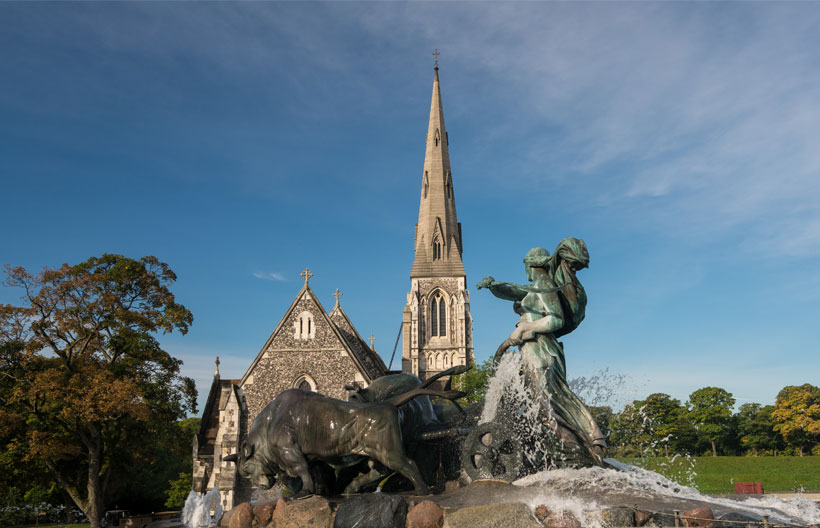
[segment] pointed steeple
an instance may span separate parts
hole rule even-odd
[[[449,156],[449,143],[444,118],[440,89],[437,61],[434,71],[433,89],[426,143],[425,161],[422,177],[419,216],[415,236],[415,258],[409,277],[454,277],[465,276],[461,255],[462,251],[461,227],[457,219],[452,177]]]

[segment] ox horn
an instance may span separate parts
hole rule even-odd
[[[238,458],[238,453],[234,453],[229,455],[222,457],[222,460],[225,461],[233,462],[237,462]]]

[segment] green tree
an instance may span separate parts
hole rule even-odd
[[[798,448],[799,454],[802,458],[805,449],[810,449],[812,445],[820,441],[820,388],[809,384],[798,386],[788,386],[782,389],[777,396],[772,416],[776,423],[774,429],[780,433],[788,445]]]
[[[612,423],[615,419],[616,415],[610,406],[587,406],[592,416],[595,420],[611,448],[613,447],[610,440]]]
[[[0,422],[25,422],[25,428],[16,428],[12,443],[22,446],[24,460],[41,460],[53,478],[90,519],[92,528],[99,527],[109,479],[121,480],[129,477],[122,454],[138,449],[151,430],[184,417],[187,410],[194,411],[196,394],[193,380],[179,376],[180,361],[165,352],[154,337],[158,332],[187,331],[193,319],[191,313],[176,301],[168,286],[177,278],[167,265],[150,256],[137,260],[106,254],[73,266],[68,264],[33,275],[21,267],[6,267],[6,285],[23,289],[22,306],[0,305],[0,340],[3,356],[0,360]]]
[[[717,456],[717,445],[723,442],[728,437],[731,424],[732,414],[731,409],[735,402],[733,396],[722,388],[712,387],[705,387],[692,393],[687,404],[687,414],[695,427],[700,437],[710,442],[713,456]]]
[[[756,403],[748,403],[741,405],[736,416],[738,424],[738,431],[741,445],[757,456],[761,450],[770,450],[774,451],[780,446],[781,438],[774,429],[775,422],[772,416],[775,407],[771,405],[766,406]]]
[[[680,418],[684,411],[680,401],[664,393],[654,393],[642,402],[641,409],[648,423],[650,437],[654,448],[663,446],[665,456],[669,456],[669,447],[679,433],[680,427]]]
[[[454,376],[452,384],[453,389],[466,392],[467,394],[463,399],[466,403],[471,404],[477,403],[483,401],[487,390],[490,378],[495,370],[491,359],[488,359],[479,365],[473,364],[473,368],[463,374]]]
[[[662,448],[665,456],[669,456],[670,451],[687,451],[692,439],[691,426],[686,419],[685,410],[679,401],[664,393],[655,393],[642,400],[635,401],[627,405],[612,421],[612,444],[622,448],[623,454],[657,455]]]
[[[189,418],[173,423],[156,422],[145,424],[145,427],[131,429],[129,442],[123,444],[123,448],[113,455],[119,462],[119,467],[128,468],[128,479],[112,479],[107,487],[106,498],[107,502],[132,511],[158,511],[165,508],[169,481],[176,479],[181,472],[191,472],[191,448],[194,435],[199,423],[200,418]]]
[[[642,411],[643,401],[635,401],[627,404],[624,409],[610,420],[610,439],[617,453],[624,456],[644,456],[647,448],[652,442],[651,428]]]
[[[180,472],[176,480],[169,481],[170,488],[164,492],[168,497],[164,504],[166,507],[174,509],[180,509],[184,506],[185,501],[192,490],[192,474],[190,473]]]

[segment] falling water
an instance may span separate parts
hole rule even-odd
[[[213,489],[204,495],[200,496],[194,491],[191,491],[186,499],[182,513],[182,520],[187,528],[208,528],[215,527],[217,522],[221,516],[223,511],[221,503],[221,496],[216,485]]]
[[[522,442],[525,465],[530,468],[550,467],[565,461],[562,441],[554,432],[556,423],[549,400],[549,395],[532,387],[532,382],[528,379],[520,354],[508,353],[502,358],[489,382],[482,414],[479,420],[480,424],[497,421],[500,409],[509,427]]]
[[[544,503],[554,510],[571,512],[585,526],[590,528],[602,526],[601,521],[594,512],[603,508],[640,502],[662,509],[689,503],[711,507],[717,511],[741,511],[760,516],[768,515],[773,522],[792,523],[799,522],[820,523],[820,508],[812,501],[801,498],[782,500],[775,495],[758,498],[748,498],[741,502],[725,498],[716,498],[703,495],[691,486],[694,482],[694,461],[687,457],[688,461],[683,472],[675,477],[681,484],[649,470],[607,459],[610,468],[592,467],[577,469],[564,468],[560,469],[547,465],[547,469],[526,476],[513,483],[524,494],[516,496],[533,508]],[[508,353],[501,360],[489,382],[479,423],[484,424],[512,415],[516,436],[523,440],[525,460],[530,461],[530,468],[539,466],[534,461],[543,460],[555,438],[549,439],[549,428],[544,427],[544,410],[550,410],[549,402],[530,386],[531,381],[526,379],[520,354]],[[572,380],[571,387],[589,405],[618,405],[617,399],[628,382],[628,377],[604,371],[594,376]],[[654,451],[658,446],[650,445],[647,451]],[[521,427],[529,427],[530,431],[520,431]]]

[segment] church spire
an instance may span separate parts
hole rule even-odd
[[[448,135],[445,126],[440,89],[437,56],[436,52],[432,98],[429,118],[424,166],[422,177],[419,216],[415,237],[415,258],[409,277],[450,277],[465,276],[461,255],[462,251],[461,228],[457,219],[452,177],[450,167]]]

